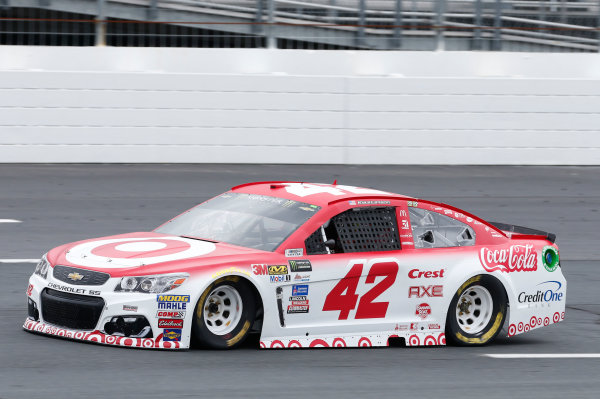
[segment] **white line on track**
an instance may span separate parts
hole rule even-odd
[[[536,359],[566,358],[600,358],[600,353],[559,353],[551,354],[553,353],[546,354],[540,353],[532,354],[528,354],[524,353],[522,354],[483,354],[482,356],[501,359],[523,359],[527,358]]]
[[[39,259],[0,259],[0,263],[37,263],[41,260]]]
[[[14,219],[0,219],[0,223],[22,223],[22,221]]]

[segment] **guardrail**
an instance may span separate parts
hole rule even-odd
[[[600,50],[600,1],[554,0],[525,1],[477,0],[270,0],[165,0],[0,0],[0,44],[90,45],[182,47],[250,47],[328,49],[429,50],[583,51],[594,52]]]

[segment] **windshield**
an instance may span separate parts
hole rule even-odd
[[[234,193],[229,192],[214,198],[191,209],[155,230],[159,233],[230,243],[236,245],[268,251],[273,251],[292,233],[318,211],[321,207],[292,200],[261,195]]]

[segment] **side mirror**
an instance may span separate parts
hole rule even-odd
[[[330,239],[326,241],[325,240],[324,244],[327,248],[332,249],[334,248],[336,243],[334,239]]]

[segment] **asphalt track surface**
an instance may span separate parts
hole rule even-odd
[[[37,258],[50,248],[66,242],[106,235],[152,229],[166,219],[236,184],[260,180],[292,180],[326,182],[372,187],[452,204],[489,220],[519,224],[557,233],[561,252],[563,271],[568,281],[566,321],[479,348],[438,347],[427,348],[259,350],[256,337],[248,341],[241,349],[229,352],[198,350],[174,352],[107,347],[45,337],[24,332],[21,327],[26,315],[25,291],[34,263],[0,263],[0,398],[184,398],[251,397],[292,399],[416,397],[431,398],[600,398],[600,358],[498,359],[482,356],[486,354],[533,354],[600,353],[600,247],[598,243],[600,220],[600,167],[481,167],[229,165],[0,165],[0,219],[17,219],[23,223],[0,223],[0,259]]]

